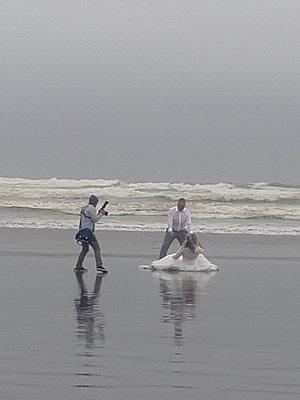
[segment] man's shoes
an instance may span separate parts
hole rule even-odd
[[[76,272],[83,272],[81,273],[88,271],[88,269],[83,267],[75,267],[74,270]]]
[[[99,266],[98,268],[97,266],[97,272],[105,274],[109,273],[108,272],[103,266]]]

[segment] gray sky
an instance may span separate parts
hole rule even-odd
[[[0,62],[1,140],[0,177],[117,178],[130,181],[241,182],[265,181],[272,182],[299,183],[300,71],[300,2],[291,0],[190,1],[186,0],[0,0],[0,34],[1,56]]]

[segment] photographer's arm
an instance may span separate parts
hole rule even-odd
[[[104,202],[104,203],[98,211],[97,215],[98,213],[98,215],[101,214],[107,216],[108,214],[108,213],[105,209],[109,202],[107,201]]]
[[[100,213],[100,209],[98,213],[97,213],[95,208],[93,207],[92,209],[92,206],[89,210],[89,216],[93,222],[97,222],[101,219],[103,215],[101,211]]]

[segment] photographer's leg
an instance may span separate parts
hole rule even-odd
[[[93,242],[91,242],[91,245],[94,251],[95,256],[96,266],[97,268],[102,267],[102,262],[101,251],[99,243],[96,237],[95,236]]]
[[[83,244],[82,247],[82,249],[78,257],[77,263],[76,264],[76,268],[74,269],[81,269],[83,268],[82,265],[85,257],[89,250],[89,245],[87,244]]]

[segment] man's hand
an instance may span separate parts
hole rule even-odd
[[[108,214],[108,212],[102,209],[99,209],[98,214],[99,216],[99,214],[106,215]]]
[[[171,237],[175,237],[175,235],[173,231],[169,231],[169,233]]]

